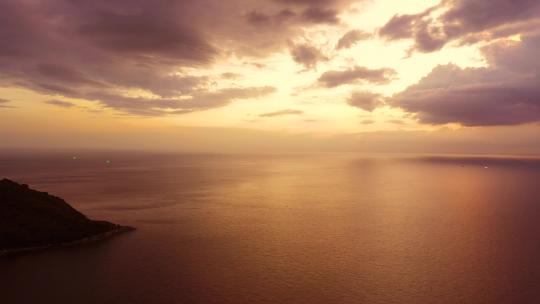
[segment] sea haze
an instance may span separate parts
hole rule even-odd
[[[48,251],[21,256],[0,258],[0,293],[3,303],[380,303],[540,303],[540,160],[481,157],[363,157],[348,155],[292,155],[270,156],[234,155],[111,153],[102,152],[60,153],[5,153],[0,156],[0,175],[61,197],[90,217],[138,227],[137,231],[97,244]]]

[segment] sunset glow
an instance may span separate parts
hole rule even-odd
[[[392,137],[408,138],[412,144],[425,145],[435,133],[439,143],[462,153],[479,152],[475,145],[487,135],[496,141],[515,140],[515,133],[522,137],[511,147],[493,149],[493,153],[531,154],[540,151],[538,140],[540,113],[538,86],[538,67],[534,58],[540,45],[538,4],[526,0],[518,11],[501,9],[490,1],[366,1],[356,0],[294,1],[175,1],[161,4],[147,1],[53,1],[9,1],[1,3],[2,24],[0,54],[1,89],[0,124],[1,146],[27,148],[48,146],[47,142],[56,147],[155,148],[150,142],[157,141],[167,149],[229,150],[242,151],[254,140],[265,138],[286,150],[292,144],[291,150],[330,146],[329,139],[340,142],[338,150],[357,149],[359,134],[376,140],[363,142],[366,150],[392,150]],[[215,134],[244,139],[234,141],[234,147],[224,147]],[[484,17],[473,16],[474,10],[493,10]],[[508,90],[497,94],[488,88],[493,85]],[[185,147],[181,142],[189,142],[192,137],[202,142]],[[492,100],[490,94],[505,96],[503,100]],[[414,91],[414,85],[424,86],[423,92]],[[36,144],[35,137],[46,139]],[[498,1],[503,8],[507,1]],[[445,78],[454,82],[443,83]]]

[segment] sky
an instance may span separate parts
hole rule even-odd
[[[331,151],[409,153],[465,153],[540,155],[540,41],[540,1],[533,0],[210,0],[0,0],[0,148],[74,148],[200,151],[217,152],[290,152]]]

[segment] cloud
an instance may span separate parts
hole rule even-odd
[[[292,24],[308,24],[312,23],[317,24],[323,24],[334,25],[340,23],[339,15],[341,11],[346,8],[352,3],[365,1],[363,0],[275,0],[272,2],[281,4],[284,8],[281,10],[272,14],[259,14],[259,20],[268,25],[270,20],[277,21],[284,21],[289,22]]]
[[[336,3],[338,1],[332,0],[273,0],[276,2],[288,4],[305,5],[324,6],[328,6],[328,5]]]
[[[314,24],[336,25],[340,23],[339,14],[339,10],[334,8],[325,8],[317,6],[311,6],[300,10],[288,7],[272,12],[262,12],[258,10],[251,11],[244,15],[248,24],[259,29],[286,32],[296,31],[294,28],[308,26]]]
[[[0,46],[0,66],[3,76],[0,81],[2,85],[23,87],[46,94],[77,98],[82,98],[95,92],[111,94],[132,89],[143,90],[164,98],[186,94],[205,85],[208,81],[206,77],[179,75],[178,71],[183,67],[207,64],[219,53],[199,31],[178,22],[179,18],[166,10],[179,8],[156,5],[140,0],[127,2],[87,1],[81,0],[76,4],[71,1],[55,0],[44,2],[6,0],[0,3],[0,38],[3,42]]]
[[[299,64],[304,66],[307,69],[312,69],[316,68],[317,64],[320,62],[329,60],[329,58],[324,55],[320,50],[313,46],[306,44],[299,44],[291,47],[291,54],[294,61]]]
[[[170,114],[185,114],[225,106],[236,100],[241,100],[259,98],[273,93],[277,90],[272,87],[248,87],[246,88],[230,88],[213,91],[202,91],[193,93],[192,96],[181,99],[168,99],[164,98],[158,99],[154,99],[138,97],[129,97],[98,92],[85,96],[86,99],[99,101],[104,106],[123,111],[131,114],[145,116],[158,116]]]
[[[402,120],[398,119],[391,119],[386,121],[388,123],[399,125],[404,125],[407,123]]]
[[[0,98],[0,108],[11,108],[11,106],[5,104],[12,102],[9,100]]]
[[[261,30],[267,30],[271,29],[276,30],[280,30],[286,32],[292,30],[296,26],[306,22],[305,21],[302,16],[295,12],[289,9],[284,9],[272,14],[263,13],[255,10],[248,13],[246,17],[248,24],[256,27]]]
[[[222,72],[221,77],[224,79],[237,79],[241,77],[242,77],[242,75],[237,73],[227,72],[223,73]]]
[[[390,40],[395,40],[399,39],[412,38],[413,34],[413,24],[421,15],[394,15],[383,27],[379,29],[379,35],[386,38]]]
[[[458,40],[459,44],[470,43],[475,43],[479,41],[488,41],[492,39],[509,36],[520,33],[537,31],[540,18],[540,2],[536,0],[442,0],[439,4],[417,14],[395,15],[379,30],[380,36],[393,40],[409,38],[414,39],[414,45],[410,51],[431,52],[441,49],[450,41]]]
[[[356,1],[332,0],[273,0],[274,2],[279,3],[290,5],[313,7],[319,8],[338,7],[346,5]]]
[[[246,16],[248,23],[255,26],[265,26],[270,25],[273,20],[272,16],[256,11],[250,11]],[[291,14],[293,14],[294,15],[295,14],[291,12]]]
[[[339,40],[336,46],[336,49],[344,49],[349,48],[356,44],[358,42],[362,40],[369,39],[372,35],[368,33],[364,32],[360,30],[351,30],[343,35]]]
[[[99,47],[116,53],[137,56],[150,61],[155,60],[176,62],[181,61],[208,62],[218,53],[217,49],[208,42],[204,35],[187,25],[181,23],[161,10],[158,15],[153,14],[156,10],[145,3],[140,7],[145,9],[132,14],[113,11],[96,11],[80,25],[77,31],[80,36]]]
[[[56,106],[66,108],[71,108],[77,106],[73,103],[69,102],[55,99],[56,100],[51,100],[45,101],[45,103]]]
[[[289,115],[302,115],[304,112],[300,110],[288,109],[284,109],[286,110],[283,110],[272,112],[261,114],[260,113],[259,117],[273,117]]]
[[[324,73],[319,77],[318,81],[326,87],[331,88],[346,84],[354,84],[360,82],[367,82],[377,84],[385,84],[390,82],[397,74],[395,70],[388,68],[374,69],[358,66],[356,66],[351,69],[340,71],[328,71]]]
[[[366,91],[356,91],[358,92],[353,92],[347,101],[349,105],[371,112],[377,108],[384,105],[384,100],[382,95]]]
[[[305,10],[302,14],[303,20],[314,23],[319,23],[336,24],[340,22],[337,16],[338,12],[336,10],[332,9],[310,8]]]
[[[221,75],[205,75],[199,71],[210,70],[215,63],[232,55],[247,61],[254,61],[285,49],[311,25],[315,23],[336,24],[338,14],[354,0],[326,1],[207,0],[193,1],[145,0],[118,1],[98,0],[55,0],[43,1],[21,0],[2,0],[0,4],[0,67],[2,74],[0,85],[4,86],[21,87],[49,95],[73,98],[89,98],[101,95],[100,101],[113,107],[126,92],[140,92],[145,96],[153,96],[146,101],[155,104],[153,111],[159,113],[170,111],[158,106],[172,100],[197,99],[204,92],[211,94],[217,90],[226,90],[220,83]],[[115,109],[131,113],[141,110],[137,99],[126,99],[134,102],[119,103],[123,107]],[[298,56],[302,63],[312,67],[313,63],[301,49]],[[316,54],[315,61],[324,59]],[[245,15],[240,12],[258,12]],[[197,70],[197,74],[191,74],[193,70]]]
[[[360,122],[360,123],[366,125],[373,124],[376,122],[373,120],[369,119],[365,119]]]
[[[466,126],[480,126],[513,125],[540,121],[540,63],[534,59],[540,51],[540,35],[524,37],[522,42],[499,41],[484,47],[482,51],[488,62],[489,67],[463,69],[451,64],[437,67],[417,84],[410,87],[388,100],[389,103],[416,115],[420,122],[431,124],[459,123]]]

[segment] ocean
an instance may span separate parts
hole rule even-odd
[[[181,154],[83,151],[79,152],[0,152],[0,175],[60,197],[91,218],[134,226],[138,230],[99,243],[0,258],[0,296],[2,303],[284,303],[306,304],[329,303],[475,303],[540,303],[540,160],[481,156],[363,156],[351,154],[262,155]]]

